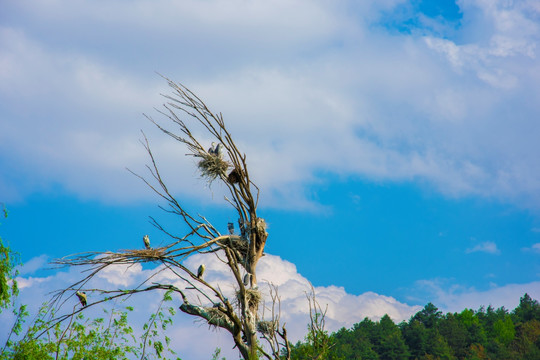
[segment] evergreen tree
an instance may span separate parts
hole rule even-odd
[[[451,347],[453,355],[459,359],[463,359],[466,355],[471,344],[470,343],[469,334],[466,326],[464,322],[459,318],[457,314],[448,313],[440,325],[440,332],[444,337],[447,341],[448,345]]]
[[[429,329],[435,327],[438,323],[438,322],[442,317],[442,312],[438,310],[436,306],[430,302],[419,312],[413,316],[413,320],[416,320],[422,323],[425,327]]]
[[[377,352],[382,360],[407,360],[410,354],[407,346],[403,338],[399,328],[391,319],[388,315],[384,315],[376,326],[377,329],[376,333],[377,338],[372,341],[375,345]]]
[[[520,302],[518,306],[514,309],[513,314],[513,319],[515,323],[522,322],[526,322],[534,319],[540,321],[540,305],[538,301],[533,299],[526,293],[523,297],[520,298]]]
[[[410,350],[412,359],[419,359],[423,357],[427,353],[428,343],[428,339],[429,335],[427,330],[423,323],[413,317],[408,323],[403,323],[401,326],[402,333],[406,343]]]
[[[504,360],[512,359],[527,360],[540,360],[540,321],[536,319],[538,312],[538,302],[526,294],[521,299],[520,304],[511,314],[503,307],[496,309],[490,306],[486,309],[482,307],[477,312],[467,308],[460,313],[448,313],[444,315],[430,302],[407,322],[401,322],[398,327],[387,314],[377,322],[367,318],[356,324],[349,330],[343,328],[331,335],[334,346],[326,359],[332,360],[357,359],[369,360],[388,359],[427,360]],[[312,357],[295,357],[295,359],[312,359]]]

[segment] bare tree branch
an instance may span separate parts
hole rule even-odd
[[[174,126],[174,130],[146,115],[147,119],[165,134],[187,147],[188,155],[197,160],[197,168],[201,176],[211,183],[217,181],[224,185],[228,192],[225,201],[236,211],[240,233],[223,235],[204,216],[192,213],[172,193],[161,173],[147,137],[143,132],[141,142],[149,158],[146,177],[127,169],[147,185],[166,204],[159,207],[166,212],[179,216],[187,230],[184,234],[176,234],[166,229],[152,217],[150,223],[168,237],[169,241],[157,247],[151,247],[102,252],[97,251],[72,255],[53,261],[56,266],[83,266],[83,278],[70,286],[54,294],[53,303],[60,307],[78,291],[84,289],[92,300],[88,305],[52,319],[51,325],[65,320],[85,309],[111,300],[157,290],[168,290],[179,294],[182,300],[181,311],[205,322],[211,326],[222,329],[230,333],[243,359],[256,359],[260,354],[269,359],[280,359],[281,348],[289,359],[290,350],[285,327],[279,323],[280,302],[276,287],[272,287],[271,293],[272,303],[270,320],[263,321],[260,313],[262,296],[257,285],[257,263],[263,255],[268,235],[265,220],[257,216],[259,189],[251,179],[247,164],[247,157],[239,148],[227,128],[222,114],[212,112],[206,104],[188,88],[163,76],[173,93],[163,95],[166,102],[157,112]],[[85,289],[90,281],[99,282],[96,276],[108,268],[118,266],[131,266],[145,263],[155,263],[159,266],[135,288],[109,290],[105,289]],[[186,267],[184,261],[194,254],[205,256],[217,256],[229,269],[233,277],[234,299],[230,300],[222,291],[220,286],[207,283],[202,273]],[[182,284],[181,288],[169,283],[154,282],[148,285],[160,273],[165,271]],[[258,333],[270,348],[269,352],[261,347],[257,338]],[[187,294],[199,300],[197,305],[188,301]],[[210,149],[201,139],[213,139]],[[199,135],[195,129],[202,129],[204,136]]]

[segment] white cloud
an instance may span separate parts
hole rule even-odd
[[[529,248],[526,247],[522,249],[525,251],[529,251],[537,253],[540,253],[540,243],[535,243]]]
[[[265,307],[272,303],[269,296],[270,284],[276,285],[281,299],[281,321],[286,323],[290,340],[294,342],[303,339],[309,319],[309,311],[306,293],[310,292],[311,286],[308,280],[298,273],[295,265],[276,256],[268,254],[260,260],[258,270],[259,286],[265,298]],[[369,292],[359,295],[348,294],[343,287],[329,286],[315,287],[316,298],[323,308],[328,307],[326,322],[328,330],[335,331],[342,327],[349,327],[367,317],[377,320],[387,312],[395,322],[407,319],[422,307],[404,304],[391,297]],[[169,337],[182,340],[172,342],[180,356],[187,359],[208,358],[216,347],[221,347],[226,357],[234,357],[235,353],[231,351],[232,343],[226,333],[221,331],[213,332],[200,322],[193,324],[194,318],[180,312],[174,318],[174,325],[168,332]],[[30,304],[30,313],[35,313],[40,304],[50,296],[51,291],[65,287],[83,277],[77,268],[71,268],[66,272],[60,271],[46,277],[22,277],[18,279],[21,289],[20,302]],[[138,286],[153,270],[143,270],[141,266],[119,266],[111,268],[83,286],[85,288],[101,288],[112,289]],[[218,284],[229,298],[234,297],[235,288],[231,285],[226,285],[232,277],[227,268],[218,258],[212,255],[193,255],[183,264],[194,271],[203,261],[206,265],[205,280],[212,284]],[[145,294],[131,297],[124,305],[133,305],[137,311],[132,315],[134,328],[142,324],[156,308],[160,298],[160,294]],[[171,283],[183,289],[188,285],[160,266],[157,270],[164,270],[152,278],[150,282]],[[77,306],[77,299],[73,297],[67,304],[66,311],[70,311],[72,306]],[[100,296],[88,292],[89,302],[95,301]],[[178,307],[181,303],[180,298],[175,298],[171,306]],[[90,315],[97,316],[100,310],[90,308]],[[192,295],[189,302],[198,303],[200,299]],[[2,314],[2,320],[7,319],[7,315]],[[209,301],[202,299],[203,304]]]
[[[490,241],[486,241],[474,246],[474,247],[466,249],[465,253],[483,252],[491,254],[500,254],[500,251],[495,243]]]
[[[396,322],[407,320],[423,307],[418,305],[409,305],[391,297],[369,292],[357,295],[347,293],[344,288],[331,285],[315,287],[317,299],[321,306],[327,309],[326,325],[328,330],[335,331],[342,327],[349,327],[367,317],[376,320],[387,314]],[[445,312],[458,312],[466,308],[477,309],[481,306],[505,307],[510,310],[517,306],[520,298],[525,293],[536,299],[540,299],[540,282],[533,282],[526,284],[508,284],[501,286],[493,284],[490,289],[481,291],[440,280],[421,280],[416,283],[415,290],[410,293],[425,294],[422,300],[411,298],[411,302],[430,301]],[[286,323],[290,338],[294,342],[301,339],[304,335],[309,318],[306,294],[311,288],[308,280],[298,273],[295,265],[276,256],[267,254],[259,263],[258,272],[260,289],[265,296],[266,307],[269,303],[268,295],[270,282],[277,285],[281,301],[282,321]],[[213,331],[201,322],[192,323],[195,319],[180,312],[173,319],[174,325],[168,332],[168,336],[174,339],[182,339],[173,342],[174,348],[182,358],[191,359],[208,358],[216,347],[221,347],[224,356],[231,358],[236,355],[228,335],[222,331]],[[45,277],[22,277],[18,279],[21,289],[21,302],[30,305],[30,312],[34,313],[42,302],[49,298],[50,291],[68,286],[81,277],[80,269],[72,268],[67,271],[59,271]],[[95,279],[84,287],[114,289],[118,286],[137,286],[154,271],[138,267],[128,268],[121,266]],[[214,256],[195,255],[186,260],[185,265],[194,271],[203,261],[207,267],[205,279],[214,284],[227,282],[231,277],[225,265]],[[162,295],[154,293],[129,297],[127,303],[116,305],[133,305],[137,311],[130,315],[135,332],[157,307]],[[172,283],[182,288],[187,286],[169,271],[162,271],[150,281]],[[222,286],[223,291],[229,296],[234,296],[234,286]],[[9,323],[13,318],[5,312],[0,315],[0,319]],[[74,296],[66,305],[68,310],[77,305],[77,301]],[[101,316],[100,309],[89,309],[89,316]],[[176,308],[181,304],[181,300],[175,297],[171,305]],[[96,299],[96,295],[89,294],[90,302]],[[190,297],[194,304],[199,301],[196,297]]]
[[[131,265],[120,265],[112,267],[108,267],[104,269],[98,273],[97,278],[102,279],[106,281],[112,285],[120,287],[124,287],[133,286],[134,282],[137,278],[141,277],[142,267],[140,264],[135,264]]]
[[[508,284],[500,286],[494,285],[490,289],[481,291],[474,288],[469,288],[454,284],[450,284],[446,281],[440,280],[421,280],[416,283],[418,293],[425,290],[427,299],[445,312],[459,312],[466,308],[477,310],[482,306],[486,307],[490,305],[496,308],[504,307],[509,310],[514,309],[519,303],[519,299],[527,292],[533,299],[540,299],[540,281],[522,284]]]
[[[31,259],[30,260],[19,267],[17,267],[17,271],[18,270],[20,275],[29,275],[34,273],[38,270],[44,267],[47,263],[49,259],[47,255],[40,255],[42,256],[35,257]]]
[[[271,4],[217,1],[171,3],[139,0],[126,7],[120,1],[98,6],[91,2],[48,1],[37,5],[22,1],[8,7],[14,19],[0,30],[0,101],[6,105],[0,114],[0,150],[7,164],[0,188],[20,197],[56,183],[80,195],[110,201],[133,201],[153,195],[123,170],[125,166],[141,170],[146,159],[138,142],[140,126],[149,133],[157,157],[175,192],[208,199],[200,182],[192,179],[194,171],[189,159],[183,159],[184,149],[159,134],[140,116],[162,102],[157,93],[168,91],[153,70],[185,83],[207,101],[213,110],[222,112],[240,146],[247,154],[254,180],[261,185],[265,205],[311,207],[303,188],[316,180],[318,171],[359,175],[378,180],[426,180],[445,194],[456,196],[471,194],[498,198],[534,208],[540,189],[540,167],[534,155],[540,151],[536,137],[540,83],[540,67],[536,55],[540,29],[534,17],[538,12],[533,1],[519,3],[472,1],[459,2],[466,21],[457,39],[389,33],[376,25],[382,11],[389,12],[404,1],[331,3],[320,1],[278,1]]]

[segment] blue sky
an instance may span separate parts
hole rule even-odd
[[[0,2],[0,198],[11,214],[1,223],[0,235],[19,251],[26,266],[23,276],[37,278],[55,275],[43,269],[48,259],[83,251],[120,249],[138,245],[146,232],[157,242],[164,241],[147,220],[153,215],[180,232],[183,228],[158,210],[159,199],[124,168],[143,173],[147,159],[139,140],[143,129],[174,192],[192,210],[206,215],[224,231],[234,215],[224,202],[220,185],[208,188],[181,147],[152,127],[142,114],[160,117],[153,109],[164,102],[160,95],[169,91],[156,71],[193,89],[216,113],[221,111],[239,146],[246,152],[252,175],[262,190],[259,212],[270,225],[267,252],[296,267],[291,276],[301,276],[322,289],[342,288],[366,317],[378,315],[361,303],[364,296],[390,297],[411,311],[430,301],[448,311],[490,303],[514,307],[525,291],[540,298],[540,120],[540,7],[536,1],[336,1],[129,1],[73,1],[51,0],[37,3],[29,1]]]

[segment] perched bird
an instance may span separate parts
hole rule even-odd
[[[144,244],[146,249],[150,249],[151,247],[150,248],[150,243],[149,236],[148,235],[144,235],[143,240]]]
[[[213,142],[212,141],[211,146],[208,150],[208,153],[212,155],[215,155],[216,153],[216,144],[217,143]]]
[[[249,286],[250,284],[251,279],[251,275],[250,273],[246,273],[243,279],[243,282],[245,286]]]
[[[197,277],[201,280],[204,273],[205,269],[205,265],[203,264],[201,264],[198,269]]]
[[[223,146],[220,142],[215,149],[215,155],[219,156],[220,158],[223,157]]]
[[[244,240],[248,240],[249,236],[249,230],[247,224],[248,223],[241,218],[240,219],[239,217],[238,222],[240,229],[241,236]]]
[[[229,234],[233,235],[234,233],[234,223],[230,222],[228,224],[228,228]]]
[[[239,171],[235,168],[229,174],[227,178],[227,179],[230,184],[236,184],[240,182],[240,175]]]
[[[80,302],[83,307],[86,307],[87,303],[87,297],[85,292],[83,291],[84,292],[77,291],[76,294]]]

